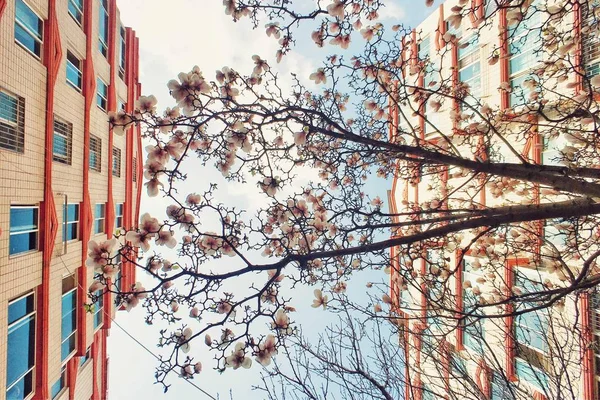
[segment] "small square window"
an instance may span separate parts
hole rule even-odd
[[[64,215],[63,222],[64,220],[63,231],[63,241],[69,241],[78,239],[79,227],[79,204],[68,204],[64,206]]]
[[[39,230],[39,221],[38,216],[39,208],[34,206],[14,206],[10,208],[9,254],[13,255],[33,250],[37,250]]]
[[[101,139],[91,134],[90,139],[90,144],[89,165],[89,169],[99,172],[101,172]]]
[[[24,137],[25,115],[25,103],[24,98],[12,95],[0,90],[0,148],[6,149],[18,152],[24,152]]]
[[[106,232],[105,231],[105,204],[103,203],[99,203],[95,205],[94,224],[94,234],[98,234]]]
[[[16,42],[38,58],[41,58],[43,38],[43,20],[22,0],[16,0],[15,37]]]
[[[53,148],[53,160],[65,164],[71,165],[72,161],[72,124],[54,117],[54,125]]]
[[[118,177],[120,177],[121,173],[121,150],[118,148],[113,146],[112,153],[113,158],[112,159],[112,175]]]
[[[69,0],[68,5],[68,12],[70,16],[80,25],[82,25],[83,21],[83,11],[84,9],[83,4],[83,0]]]
[[[73,87],[80,92],[82,89],[82,61],[72,53],[69,51],[67,51],[66,64],[66,81]]]
[[[107,110],[108,88],[107,84],[99,78],[97,78],[97,106],[103,110],[105,111]]]
[[[84,356],[80,357],[79,364],[80,367],[84,365],[87,361],[91,359],[91,346],[86,349],[86,352]]]

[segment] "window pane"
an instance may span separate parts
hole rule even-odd
[[[10,232],[17,232],[26,231],[30,230],[37,229],[38,217],[37,219],[38,209],[36,208],[10,208]]]
[[[66,71],[67,81],[69,82],[77,88],[81,88],[82,82],[82,75],[80,70],[74,65],[69,61],[67,61],[67,66]]]
[[[67,139],[57,134],[54,135],[53,144],[53,154],[67,158],[68,154],[67,145],[68,147]]]
[[[6,396],[7,400],[22,400],[29,396],[33,391],[33,369],[23,377],[7,391]]]
[[[24,233],[12,235],[10,237],[9,243],[10,249],[9,254],[16,254],[28,251],[37,249],[37,232],[30,232],[28,233]]]
[[[18,114],[17,104],[18,100],[15,98],[3,92],[0,92],[0,118],[17,124],[17,112]]]
[[[42,22],[32,10],[21,0],[17,0],[16,5],[16,19],[28,29],[32,34],[36,35],[39,40],[43,39],[42,38]]]
[[[34,311],[34,296],[32,292],[31,294],[16,301],[11,303],[8,308],[8,325],[27,315]]]
[[[24,29],[19,25],[15,23],[15,39],[24,46],[36,55],[39,56],[41,55],[41,44],[37,41]]]
[[[32,314],[31,316],[17,322],[8,328],[7,353],[7,387],[16,382],[23,374],[34,366],[35,346],[35,318]]]

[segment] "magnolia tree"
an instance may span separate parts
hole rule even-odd
[[[331,295],[343,293],[349,285],[365,285],[351,278],[359,271],[383,269],[390,274],[390,288],[379,301],[351,308],[388,316],[404,331],[439,337],[460,331],[476,335],[478,321],[489,320],[499,338],[512,337],[516,347],[527,340],[514,329],[522,318],[544,319],[535,326],[561,325],[553,339],[544,331],[544,349],[562,355],[564,369],[544,371],[559,383],[579,378],[573,366],[581,360],[578,349],[580,319],[564,318],[598,282],[600,188],[598,164],[598,105],[600,77],[588,69],[581,54],[582,43],[595,43],[595,7],[586,1],[456,1],[435,33],[435,45],[424,55],[426,32],[413,31],[399,24],[388,28],[377,22],[384,0],[317,2],[311,10],[276,0],[224,0],[225,12],[235,19],[250,18],[257,27],[267,20],[266,33],[280,44],[275,61],[285,56],[304,33],[317,46],[330,46],[331,54],[317,70],[291,76],[285,83],[273,70],[267,56],[254,56],[247,71],[224,67],[215,73],[194,68],[167,83],[175,104],[159,114],[154,96],[139,98],[134,114],[113,113],[110,118],[116,132],[140,123],[148,146],[144,172],[148,196],[163,196],[171,202],[164,215],[144,214],[138,227],[104,243],[90,243],[89,262],[98,272],[93,288],[117,292],[120,304],[129,309],[140,304],[146,308],[148,324],[162,318],[173,328],[161,331],[159,345],[172,350],[157,368],[157,380],[162,383],[171,372],[189,380],[201,371],[201,361],[194,354],[194,346],[208,346],[214,355],[214,367],[220,370],[266,366],[297,328],[289,288],[308,286],[315,289],[314,307],[325,307]],[[493,91],[500,102],[484,100],[475,83],[461,82],[452,58],[487,35],[495,38],[480,63],[495,67],[523,51],[531,65],[519,81],[501,81]],[[152,276],[152,285],[116,289],[117,251],[131,264]],[[261,204],[251,211],[221,200],[223,191],[243,185],[255,188]],[[391,205],[369,192],[369,183],[375,175],[405,189],[393,191]],[[228,182],[221,189],[212,181],[187,180],[196,168],[218,170]],[[516,262],[529,271],[523,275],[508,267]],[[484,334],[479,340],[485,347],[493,335]],[[144,259],[132,257],[138,247],[144,251]],[[427,321],[439,321],[436,333]],[[543,390],[563,390],[548,383]],[[574,22],[578,13],[588,25]]]

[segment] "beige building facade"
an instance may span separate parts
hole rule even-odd
[[[114,135],[109,126],[107,112],[122,109],[131,111],[141,89],[138,78],[138,41],[133,30],[121,24],[115,0],[0,0],[0,389],[0,399],[106,399],[108,393],[106,340],[115,311],[114,298],[109,292],[91,306],[87,293],[95,271],[85,266],[88,241],[109,239],[118,229],[134,227],[138,222],[141,178],[141,144],[139,129],[131,127],[124,136]],[[118,284],[129,286],[135,281],[132,266],[123,264]]]

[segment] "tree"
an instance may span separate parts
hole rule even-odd
[[[514,356],[543,372],[540,393],[552,398],[576,397],[580,393],[571,386],[583,373],[574,365],[590,357],[589,307],[584,307],[599,279],[598,214],[600,210],[598,111],[600,78],[581,49],[597,42],[595,5],[586,1],[458,1],[431,35],[398,25],[388,29],[375,21],[383,0],[334,1],[304,13],[285,1],[224,1],[226,12],[235,19],[269,20],[265,33],[280,41],[277,59],[286,55],[306,23],[316,44],[348,47],[360,31],[365,47],[352,57],[333,53],[309,78],[320,87],[313,91],[302,76],[293,76],[289,90],[261,56],[253,57],[253,71],[247,75],[226,66],[210,78],[196,67],[167,84],[177,105],[159,115],[154,97],[141,97],[132,116],[120,112],[110,115],[116,131],[141,123],[149,146],[144,172],[149,196],[161,194],[172,201],[164,221],[145,213],[139,226],[104,244],[90,243],[90,262],[99,273],[93,289],[116,291],[126,308],[143,301],[149,324],[159,317],[176,325],[172,331],[163,331],[159,345],[172,347],[171,356],[158,365],[157,380],[163,384],[170,371],[190,379],[200,368],[188,352],[191,344],[203,340],[214,351],[217,369],[249,367],[251,355],[264,366],[294,331],[293,308],[281,281],[342,293],[356,271],[383,268],[390,272],[390,292],[383,297],[395,322],[411,337],[420,337],[407,359],[425,354],[422,337],[469,336],[482,345],[481,368],[490,383],[497,374],[512,384],[516,373]],[[185,164],[218,169],[230,185],[255,184],[264,201],[253,216],[219,200],[219,189],[214,181],[182,193],[189,171]],[[460,77],[456,59],[490,35],[496,39],[476,62],[501,71],[496,102]],[[113,279],[117,270],[112,251],[118,244],[125,261],[153,275],[156,283],[146,289],[139,284],[118,291]],[[370,196],[366,188],[373,175],[393,180],[387,212],[381,198]],[[409,386],[428,394],[424,381],[434,384],[449,368],[421,368]],[[203,318],[202,328],[193,331],[176,313],[181,308],[189,310],[192,319]],[[177,250],[177,261],[149,251],[151,242]],[[494,350],[499,342],[506,342],[509,361],[497,358]],[[509,64],[528,61],[518,74],[510,75]],[[230,286],[235,282],[250,282],[248,292]],[[145,251],[145,263],[134,257],[136,247]],[[492,390],[490,385],[481,384],[473,396]],[[561,362],[551,368],[547,365],[548,353]],[[316,306],[326,303],[323,292],[317,292]],[[455,398],[464,394],[456,388],[445,387]]]

